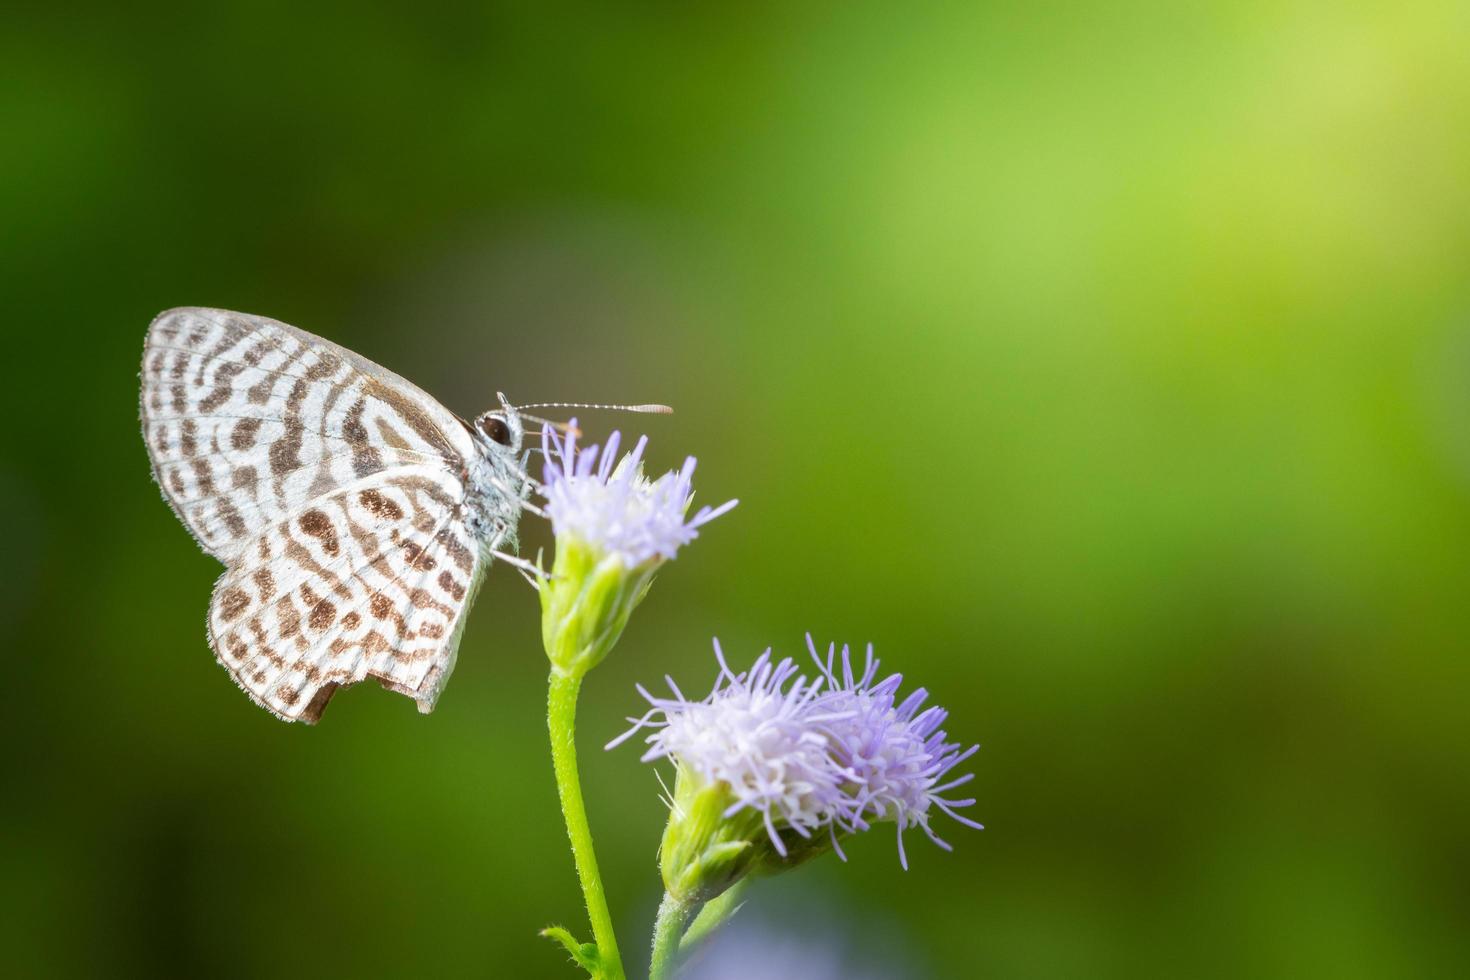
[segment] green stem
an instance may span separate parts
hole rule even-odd
[[[698,907],[698,903],[678,899],[666,892],[659,908],[655,926],[649,980],[666,980],[672,976],[680,950],[680,939],[686,926]]]
[[[592,838],[579,783],[575,744],[575,715],[581,676],[563,673],[554,667],[549,678],[548,719],[554,769],[562,809],[576,866],[597,948],[603,977],[607,980],[624,980],[624,972],[596,860]]]
[[[748,883],[748,879],[741,879],[731,886],[722,894],[705,904],[684,934],[680,942],[680,954],[687,954],[719,929],[724,923],[740,906],[740,898]]]

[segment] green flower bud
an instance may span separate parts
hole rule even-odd
[[[744,808],[727,818],[724,812],[736,802],[728,786],[721,782],[707,783],[686,767],[678,766],[673,803],[660,848],[660,867],[666,891],[682,901],[704,902],[716,897],[761,863],[764,850],[770,849],[760,812]]]
[[[544,646],[553,665],[561,672],[579,677],[601,661],[617,642],[633,609],[642,601],[657,569],[697,536],[699,528],[736,505],[733,500],[717,508],[703,507],[691,518],[693,458],[687,459],[683,467],[651,481],[642,476],[641,463],[646,440],[640,439],[634,450],[615,463],[619,437],[615,431],[600,454],[597,445],[578,450],[574,434],[559,440],[548,426],[543,431],[543,453],[546,457],[545,508],[556,535],[556,557],[551,578],[540,578]]]
[[[654,561],[629,569],[618,556],[606,554],[574,537],[559,538],[551,577],[540,581],[543,642],[551,663],[562,672],[580,676],[603,660],[619,639],[634,608],[644,599],[660,562]]]
[[[817,832],[806,838],[788,827],[776,828],[784,854],[774,845],[761,812],[744,806],[727,816],[737,799],[724,782],[708,782],[684,765],[677,766],[673,803],[660,848],[660,869],[666,891],[680,901],[700,903],[710,901],[749,874],[774,874],[789,870],[833,848],[828,832]]]

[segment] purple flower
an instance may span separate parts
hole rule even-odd
[[[895,673],[875,683],[879,665],[868,644],[862,674],[855,674],[849,648],[842,646],[839,665],[834,643],[823,662],[808,634],[808,648],[830,689],[816,701],[817,709],[830,718],[823,726],[830,739],[829,755],[845,775],[852,805],[841,815],[849,831],[867,830],[872,822],[890,820],[896,824],[900,863],[907,868],[902,831],[918,825],[941,849],[952,850],[951,845],[936,834],[930,825],[931,810],[936,808],[966,826],[981,830],[983,826],[954,811],[975,804],[975,799],[950,800],[941,795],[974,779],[972,773],[945,781],[948,773],[978,750],[978,744],[963,749],[960,743],[949,743],[942,728],[948,712],[936,705],[920,710],[928,695],[921,687],[896,704],[902,676]]]
[[[686,516],[693,497],[692,476],[697,461],[689,456],[680,470],[667,472],[651,482],[642,475],[642,457],[648,438],[640,437],[632,452],[617,461],[620,433],[613,432],[602,449],[595,445],[577,449],[575,438],[576,419],[571,420],[572,433],[562,439],[549,426],[543,427],[544,483],[545,508],[558,538],[573,538],[630,568],[674,558],[679,548],[696,538],[699,528],[737,505],[735,499],[713,508],[704,506],[691,519]]]
[[[943,794],[970,781],[970,774],[947,780],[948,773],[979,749],[948,742],[940,727],[948,714],[940,707],[921,708],[928,694],[921,688],[898,703],[897,693],[903,679],[897,673],[875,683],[879,665],[869,647],[862,674],[855,674],[849,648],[842,648],[840,661],[834,644],[823,661],[807,637],[819,673],[814,680],[802,675],[789,658],[773,664],[769,649],[744,674],[733,673],[715,642],[720,674],[709,696],[692,702],[668,679],[674,697],[656,698],[641,686],[637,689],[652,707],[608,748],[649,727],[644,762],[669,757],[677,763],[681,784],[689,775],[700,786],[722,786],[728,794],[722,815],[729,820],[747,809],[760,813],[772,847],[784,859],[790,839],[780,833],[788,829],[808,840],[821,830],[841,857],[840,836],[867,830],[878,821],[896,823],[900,861],[907,868],[902,832],[917,825],[944,850],[952,849],[929,825],[934,809],[979,830],[981,825],[955,812],[976,801],[947,799]],[[670,827],[681,817],[676,806]]]
[[[834,827],[836,814],[852,804],[840,786],[842,775],[831,763],[828,738],[817,726],[840,719],[815,705],[822,681],[808,681],[789,657],[773,664],[769,650],[760,655],[750,669],[737,675],[728,667],[717,639],[713,647],[721,671],[710,694],[700,701],[688,701],[671,678],[666,678],[674,698],[655,697],[639,684],[638,689],[652,708],[606,748],[613,748],[644,728],[653,727],[642,761],[669,757],[704,785],[722,785],[730,795],[722,816],[729,818],[746,809],[759,812],[772,845],[783,858],[788,850],[778,830],[788,828],[807,838],[816,830]]]

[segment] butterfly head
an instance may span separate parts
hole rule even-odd
[[[548,426],[564,433],[576,431],[567,423],[549,420],[535,415],[526,414],[523,410],[530,408],[573,408],[624,411],[639,413],[670,414],[672,409],[663,405],[621,405],[557,402],[515,406],[511,405],[502,393],[497,393],[502,409],[487,411],[476,418],[473,427],[474,433],[491,453],[507,453],[514,459],[521,451],[527,422]]]
[[[524,437],[523,419],[516,408],[509,403],[503,394],[497,394],[503,408],[485,412],[474,420],[474,431],[491,451],[507,453],[513,458],[520,453]]]

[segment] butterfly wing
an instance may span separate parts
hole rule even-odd
[[[452,669],[465,614],[484,571],[480,550],[464,517],[463,488],[453,475],[434,467],[412,467],[369,478],[312,501],[306,509],[266,529],[244,550],[217,584],[209,614],[209,639],[220,661],[254,700],[282,719],[315,722],[336,690],[373,676],[385,687],[415,698],[422,712],[430,712]]]
[[[227,562],[249,541],[311,501],[359,479],[405,467],[434,464],[460,472],[474,447],[469,435],[452,414],[408,381],[354,353],[308,333],[264,317],[203,308],[180,308],[160,314],[149,328],[143,360],[141,410],[144,432],[156,479],[172,507],[207,552]]]
[[[430,711],[452,668],[465,613],[484,569],[483,547],[496,547],[515,524],[486,531],[492,540],[476,540],[468,519],[465,480],[474,444],[460,420],[408,381],[344,348],[269,318],[212,309],[183,308],[162,313],[150,327],[144,355],[141,414],[154,473],[164,495],[204,549],[228,565],[211,602],[208,636],[218,658],[253,699],[283,719],[315,721],[336,689],[372,676]]]

